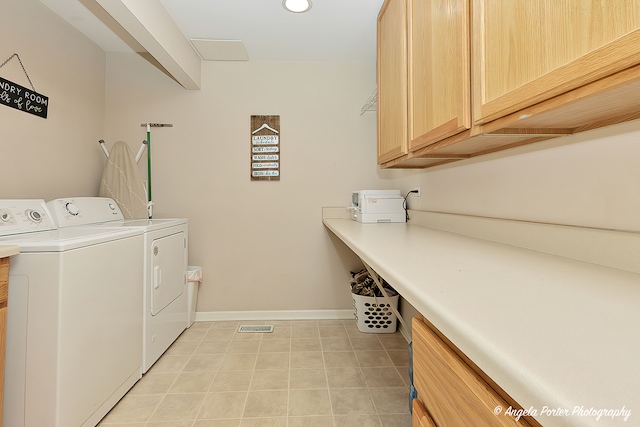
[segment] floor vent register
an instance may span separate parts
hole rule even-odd
[[[241,325],[238,330],[239,333],[272,333],[274,328],[273,325]]]

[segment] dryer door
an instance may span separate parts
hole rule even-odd
[[[186,269],[185,262],[184,233],[181,232],[153,240],[151,244],[151,256],[152,260],[151,271],[151,315],[156,315],[184,292],[185,286],[185,273]]]

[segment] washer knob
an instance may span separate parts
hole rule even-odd
[[[116,208],[114,204],[113,203],[109,203],[108,206],[112,211],[115,211]]]
[[[68,213],[73,216],[77,216],[79,214],[79,210],[77,206],[73,203],[72,202],[68,202],[67,204],[66,202],[65,208]]]
[[[0,221],[4,222],[8,222],[10,220],[10,216],[8,212],[2,212],[4,213],[0,214]]]
[[[32,222],[39,223],[42,221],[42,216],[38,211],[30,209],[29,209],[25,212],[27,216]]]

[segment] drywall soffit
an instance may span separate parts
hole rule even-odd
[[[107,25],[120,27],[113,31],[119,35],[123,30],[152,56],[170,76],[186,89],[200,89],[201,83],[201,59],[191,44],[182,33],[159,0],[136,1],[126,0],[81,0],[85,6],[100,18],[100,14],[94,11],[98,6],[113,19],[107,20],[101,19]]]

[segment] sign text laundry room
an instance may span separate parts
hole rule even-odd
[[[280,115],[251,115],[251,181],[278,181],[280,178]]]

